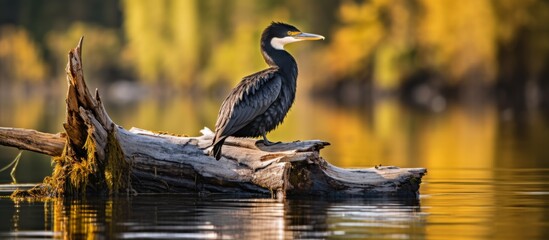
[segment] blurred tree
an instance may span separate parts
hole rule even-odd
[[[498,34],[499,38],[498,53],[498,99],[501,107],[519,110],[513,112],[516,117],[523,118],[522,112],[526,107],[540,104],[549,110],[549,40],[549,29],[546,25],[549,21],[549,2],[533,0],[518,1],[502,0],[495,5],[498,19]]]
[[[29,82],[39,82],[44,80],[47,75],[47,70],[46,65],[41,55],[41,49],[37,47],[36,43],[31,39],[27,31],[24,29],[12,26],[2,26],[0,29],[0,82],[5,81],[14,82],[18,81]]]
[[[411,91],[417,90],[417,83],[426,83],[432,88],[449,89],[465,92],[464,97],[474,99],[485,95],[485,89],[495,86],[496,79],[505,91],[505,96],[517,96],[510,100],[533,98],[540,95],[549,102],[549,88],[549,82],[541,80],[549,73],[548,67],[549,61],[549,31],[546,26],[549,21],[549,2],[538,0],[514,1],[469,0],[459,2],[431,0],[395,1],[382,0],[362,1],[343,1],[339,8],[339,27],[335,28],[331,43],[323,54],[323,68],[326,73],[320,88],[337,89],[332,86],[344,86],[346,82],[369,82],[378,90],[396,90],[412,86]],[[408,84],[409,80],[416,83]]]
[[[354,1],[344,1],[340,8],[341,27],[336,29],[332,42],[326,50],[324,63],[333,78],[328,80],[341,79],[350,79],[373,80],[375,86],[379,89],[394,89],[399,86],[399,82],[410,70],[412,62],[411,53],[415,46],[412,37],[415,22],[413,16],[414,8],[412,2],[401,0],[394,1],[382,0],[375,0],[366,2],[358,3]]]
[[[496,21],[491,0],[446,1],[430,0],[421,0],[422,12],[419,23],[419,30],[417,36],[418,43],[422,49],[421,54],[430,68],[438,69],[448,82],[454,83],[466,80],[490,82],[494,81],[496,66],[496,48],[497,44]]]
[[[54,29],[65,29],[75,22],[84,22],[93,24],[108,28],[119,28],[121,24],[121,15],[118,0],[83,0],[61,1],[37,0],[19,0],[15,1],[9,0],[0,0],[0,25],[7,24],[20,26],[28,30],[35,41],[42,43],[47,34]]]
[[[549,54],[549,27],[549,2],[542,0],[467,0],[459,2],[430,0],[377,0],[297,1],[209,0],[195,1],[162,0],[153,2],[141,0],[130,1],[78,0],[67,2],[36,0],[0,1],[0,26],[14,25],[27,32],[24,40],[12,46],[34,44],[35,57],[26,56],[26,64],[42,62],[43,67],[29,72],[14,73],[16,69],[4,64],[0,75],[13,78],[45,78],[47,72],[62,73],[66,49],[81,35],[86,35],[88,44],[84,50],[100,54],[89,54],[88,73],[96,75],[101,79],[131,78],[154,84],[162,83],[192,89],[210,89],[216,86],[232,86],[244,76],[265,67],[258,49],[258,39],[262,29],[271,21],[288,21],[302,29],[326,35],[328,46],[313,60],[300,64],[301,77],[312,72],[315,78],[314,86],[332,90],[339,86],[343,89],[354,89],[362,95],[372,89],[390,92],[418,88],[415,82],[428,83],[436,90],[433,96],[446,90],[482,89],[473,93],[483,95],[486,89],[496,85],[501,91],[500,98],[524,106],[528,97],[530,103],[545,102],[549,105]],[[297,56],[323,44],[318,43],[311,46],[301,46],[292,52]],[[4,48],[4,62],[11,53],[10,62],[20,58]],[[7,35],[3,34],[4,44]]]
[[[115,80],[111,73],[128,67],[121,60],[121,42],[118,33],[113,29],[100,27],[100,26],[78,22],[73,24],[64,30],[52,31],[48,33],[46,40],[49,50],[52,54],[54,61],[53,65],[56,72],[55,76],[60,77],[66,73],[64,71],[67,59],[67,50],[76,43],[81,36],[85,36],[83,52],[86,63],[86,74],[94,79],[94,82],[103,82]]]
[[[147,82],[160,82],[169,83],[174,86],[182,84],[188,86],[196,75],[197,67],[199,60],[200,49],[199,32],[203,30],[198,27],[198,11],[195,0],[181,1],[161,0],[157,1],[135,0],[124,0],[122,4],[124,11],[124,27],[128,43],[126,51],[133,63],[142,81]]]
[[[385,4],[383,0],[375,0],[366,3],[360,4],[353,1],[345,1],[340,7],[339,12],[341,27],[335,31],[332,37],[333,39],[325,54],[326,59],[325,63],[326,67],[325,69],[332,73],[336,78],[349,77],[355,77],[362,74],[366,68],[370,63],[370,56],[373,52],[375,48],[385,34],[385,30],[380,20],[380,7]]]
[[[211,25],[206,31],[207,36],[203,36],[205,40],[210,42],[211,50],[206,58],[208,60],[202,72],[202,78],[201,85],[207,89],[217,84],[222,83],[227,86],[232,86],[241,80],[245,76],[265,68],[266,65],[260,52],[259,41],[262,31],[271,21],[279,19],[288,19],[288,12],[282,8],[264,3],[259,4],[255,1],[249,0],[244,1],[232,1],[228,4],[221,6],[225,7],[224,11],[229,10],[232,14],[227,16],[226,23],[219,25]],[[212,1],[210,4],[214,5],[221,1]]]

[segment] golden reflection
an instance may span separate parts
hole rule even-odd
[[[53,231],[62,233],[63,239],[70,239],[79,236],[85,239],[96,239],[96,235],[99,231],[98,226],[98,211],[88,204],[84,204],[78,200],[74,200],[74,203],[66,204],[60,200],[54,202],[54,220]]]
[[[480,109],[466,109],[459,107],[451,107],[444,115],[430,120],[426,124],[427,128],[417,136],[419,144],[419,164],[428,168],[429,172],[425,180],[428,184],[422,186],[422,193],[429,197],[422,200],[422,204],[433,206],[425,211],[430,214],[429,221],[446,223],[441,225],[433,225],[427,228],[428,235],[435,237],[450,231],[467,233],[473,239],[481,239],[492,234],[492,229],[486,223],[495,221],[496,210],[492,207],[497,205],[495,195],[494,182],[496,178],[493,169],[497,168],[495,155],[496,131],[498,126],[497,113],[493,107],[485,107]],[[454,239],[461,239],[463,235],[454,237],[445,235],[445,238]],[[453,203],[459,201],[458,205]]]
[[[30,95],[25,98],[21,98],[14,101],[5,109],[2,110],[7,114],[2,114],[2,122],[6,124],[2,126],[14,126],[22,128],[37,129],[43,123],[44,119],[44,115],[46,102],[42,96],[36,96]]]
[[[406,116],[402,116],[407,113],[401,108],[397,99],[389,99],[380,102],[374,106],[374,119],[373,130],[375,133],[375,141],[372,142],[378,142],[378,148],[375,156],[378,162],[385,165],[389,162],[393,165],[400,166],[410,166],[408,157],[413,154],[411,151],[413,147],[408,146],[412,143],[406,135],[412,134],[408,130],[409,122],[403,121],[403,119],[407,119]]]
[[[419,207],[412,201],[406,202],[367,201],[356,199],[323,200],[289,199],[282,202],[272,199],[217,197],[211,198],[196,198],[192,196],[157,196],[139,196],[107,199],[103,200],[94,198],[75,200],[51,199],[44,202],[15,202],[10,236],[25,236],[30,233],[34,236],[48,236],[63,239],[100,239],[123,238],[179,238],[266,239],[300,239],[312,237],[343,236],[372,234],[378,236],[393,236],[397,235],[409,238],[425,235],[424,215],[418,214]],[[23,213],[43,203],[45,222],[38,222],[36,217],[43,213],[34,211],[34,215],[27,215]],[[38,227],[29,229],[27,225],[19,225],[20,221],[38,223]]]
[[[496,109],[489,105],[471,109],[450,105],[445,111],[438,113],[419,113],[402,106],[395,100],[383,100],[372,106],[372,111],[332,107],[299,94],[295,106],[284,123],[270,135],[275,140],[287,141],[309,139],[320,139],[329,141],[333,144],[322,151],[322,155],[336,165],[346,167],[370,167],[376,164],[429,168],[429,172],[420,190],[424,196],[421,201],[427,222],[440,223],[425,226],[425,234],[434,238],[440,236],[449,237],[445,233],[455,231],[470,233],[471,239],[492,234],[493,228],[483,223],[499,220],[508,224],[515,220],[500,215],[497,211],[507,211],[509,206],[527,202],[535,204],[536,199],[510,196],[498,192],[523,192],[525,185],[493,185],[499,176],[497,169],[518,167],[517,160],[523,159],[526,154],[542,153],[543,148],[540,144],[549,130],[542,120],[529,120],[531,128],[520,129],[510,123],[500,123]],[[126,127],[135,126],[144,128],[196,135],[198,130],[204,126],[212,126],[217,112],[218,100],[197,99],[190,97],[154,99],[139,102],[134,106],[115,111],[115,121]],[[118,213],[113,212],[116,205],[112,202],[105,205],[105,211],[100,213],[83,203],[76,202],[70,208],[58,201],[52,204],[54,219],[51,224],[53,230],[73,234],[84,234],[91,239],[98,230],[97,218],[114,219]],[[268,234],[293,238],[282,228],[290,223],[286,220],[279,204],[267,204],[263,207],[234,212],[235,218],[270,213],[272,218],[266,219],[272,231]],[[532,143],[526,142],[523,148],[508,148],[510,136],[517,131],[525,132]],[[24,105],[33,107],[31,113],[39,114],[31,119],[41,118],[44,102],[31,98]],[[42,123],[38,119],[27,123],[24,119],[13,122],[33,129]],[[257,219],[249,222],[252,232],[262,228]],[[343,219],[329,218],[326,223],[336,226]],[[333,231],[356,231],[344,226]],[[511,183],[517,179],[511,175],[506,181]],[[541,215],[532,213],[528,219],[532,219]],[[417,230],[423,228],[420,224],[412,227]],[[20,113],[8,114],[16,118]],[[537,229],[534,225],[531,230],[533,234]],[[398,221],[390,224],[404,224]],[[48,120],[56,124],[60,121]],[[11,109],[23,109],[19,106]],[[533,188],[531,192],[540,191]]]
[[[460,107],[451,108],[446,112],[437,114],[427,117],[404,108],[396,99],[383,100],[373,106],[372,118],[367,113],[330,107],[307,98],[298,98],[294,107],[283,124],[270,134],[275,140],[290,141],[300,139],[320,139],[328,141],[333,144],[322,151],[323,155],[331,162],[343,167],[370,167],[378,164],[414,167],[419,166],[430,168],[493,168],[494,150],[496,140],[497,115],[494,108],[488,107],[476,113]]]
[[[494,152],[496,140],[497,118],[497,113],[493,107],[487,107],[478,111],[472,111],[459,107],[451,107],[444,115],[429,121],[426,129],[420,133],[418,140],[421,144],[420,149],[421,162],[429,168],[438,169],[442,168],[461,169],[473,168],[490,169],[494,168]]]
[[[199,131],[204,127],[213,128],[219,105],[216,101],[210,100],[206,100],[196,101],[190,97],[177,97],[169,99],[160,100],[156,99],[147,99],[140,101],[138,105],[133,105],[122,108],[121,112],[115,111],[112,117],[114,121],[128,129],[134,127],[156,131],[168,132],[169,133],[193,136],[200,135]]]
[[[462,107],[450,107],[444,112],[430,115],[414,112],[402,106],[394,99],[383,100],[372,106],[372,110],[344,109],[330,106],[299,94],[294,106],[282,124],[268,136],[278,141],[290,141],[310,139],[321,139],[333,144],[322,151],[323,156],[338,166],[347,167],[369,167],[379,164],[409,167],[446,168],[492,168],[498,134],[506,134],[508,140],[510,127],[498,129],[497,113],[492,106],[476,111],[470,111]],[[125,105],[114,108],[107,102],[107,108],[115,122],[127,128],[135,127],[178,134],[197,135],[203,127],[213,128],[220,101],[219,99],[197,98],[189,96],[161,99],[147,98],[134,104]],[[15,101],[5,107],[1,118],[3,125],[36,129],[49,129],[53,132],[62,130],[59,123],[64,120],[61,107],[58,114],[46,113],[46,109],[51,110],[41,97],[31,97],[21,101]],[[538,144],[525,145],[534,152],[541,152]],[[529,134],[542,139],[543,135],[536,129]],[[506,148],[506,156],[520,156]],[[310,81],[310,79],[300,79],[300,81]],[[43,126],[47,122],[52,126]]]
[[[379,163],[374,162],[375,158],[371,157],[376,143],[372,141],[373,134],[369,128],[367,128],[368,122],[358,111],[346,111],[342,109],[324,107],[322,102],[317,102],[307,98],[298,96],[295,105],[290,111],[287,117],[279,128],[270,133],[268,137],[278,141],[290,141],[310,139],[318,139],[330,142],[332,145],[321,151],[322,155],[331,162],[339,166],[352,166],[357,167],[372,166]],[[309,79],[301,79],[301,81],[306,81]]]

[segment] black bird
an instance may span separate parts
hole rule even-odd
[[[295,27],[285,23],[273,22],[263,31],[261,38],[261,51],[264,59],[269,66],[269,68],[245,77],[241,81],[230,93],[223,102],[219,111],[213,141],[213,155],[218,161],[221,157],[221,149],[227,137],[231,136],[240,137],[257,137],[262,136],[265,146],[274,144],[267,139],[266,134],[277,127],[284,119],[294,101],[296,89],[296,82],[298,71],[297,64],[294,58],[284,49],[284,45],[289,43],[306,40],[319,40],[325,38],[320,35],[304,33]]]

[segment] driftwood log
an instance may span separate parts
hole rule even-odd
[[[319,151],[330,143],[317,140],[283,143],[266,147],[254,139],[228,138],[223,148],[223,158],[217,162],[209,153],[213,134],[207,127],[201,131],[202,135],[197,137],[186,137],[162,134],[134,128],[129,131],[113,123],[106,112],[97,89],[94,96],[90,93],[84,80],[81,55],[82,38],[75,49],[69,51],[66,71],[68,84],[66,121],[63,125],[66,133],[50,134],[28,129],[0,128],[0,144],[51,155],[55,164],[53,174],[31,190],[15,192],[16,196],[62,196],[103,195],[125,193],[223,193],[285,197],[298,195],[344,197],[352,196],[367,197],[385,197],[390,196],[416,198],[422,177],[427,171],[421,168],[378,167],[366,169],[343,169],[332,165],[319,156]]]

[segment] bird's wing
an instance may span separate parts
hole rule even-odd
[[[245,77],[232,91],[222,104],[216,124],[216,140],[223,136],[228,136],[236,132],[249,123],[256,117],[265,112],[268,108],[277,98],[281,90],[282,82],[282,78],[277,72],[278,68],[270,68],[249,76]]]

